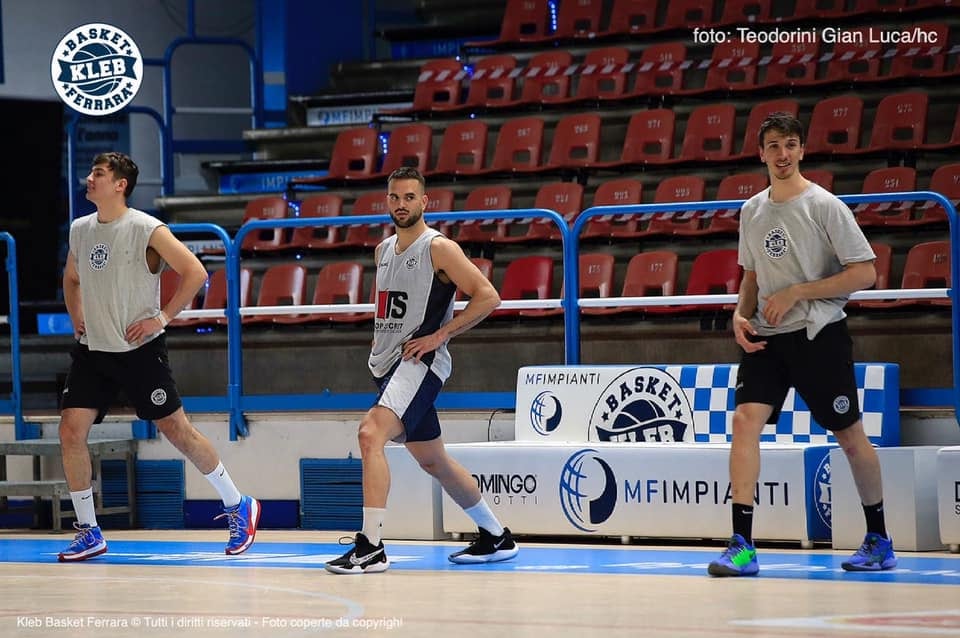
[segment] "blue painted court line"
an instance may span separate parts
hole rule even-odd
[[[522,547],[519,556],[512,561],[482,565],[454,565],[447,560],[447,555],[463,545],[456,544],[385,544],[394,570],[464,571],[481,570],[504,572],[679,575],[704,577],[707,563],[722,551],[704,551],[595,547]],[[109,541],[109,552],[91,562],[127,565],[292,568],[321,568],[324,562],[342,554],[348,547],[331,543],[256,543],[251,550],[239,556],[225,556],[221,543],[173,541]],[[761,548],[758,554],[761,567],[760,577],[794,579],[871,581],[949,585],[960,585],[960,557],[943,554],[900,557],[897,570],[877,573],[851,573],[842,571],[840,564],[848,556],[847,552],[820,553],[765,551]],[[56,562],[56,556],[69,542],[68,538],[58,540],[16,539],[0,539],[0,562],[33,563]]]

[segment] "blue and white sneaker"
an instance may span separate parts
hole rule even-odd
[[[867,533],[862,545],[848,560],[842,563],[842,568],[847,571],[876,571],[892,569],[897,565],[897,560],[893,550],[893,544],[892,539],[886,538],[874,533]]]
[[[249,496],[242,496],[240,503],[232,508],[224,508],[223,513],[217,516],[214,520],[226,517],[229,530],[229,540],[225,550],[226,555],[236,555],[244,552],[253,544],[261,512],[259,501]]]
[[[103,537],[99,526],[82,525],[74,521],[73,525],[77,532],[74,539],[68,548],[58,554],[58,562],[68,562],[81,561],[104,554],[107,550],[107,544]]]
[[[747,576],[756,575],[759,570],[755,547],[746,542],[740,534],[734,534],[730,540],[728,546],[718,559],[711,562],[708,567],[708,574],[715,576]]]

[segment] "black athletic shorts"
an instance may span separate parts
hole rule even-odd
[[[852,351],[852,343],[845,319],[826,325],[811,342],[807,337],[805,329],[789,333],[758,338],[767,342],[765,349],[752,353],[743,353],[738,372],[735,399],[737,405],[745,403],[761,403],[775,407],[767,423],[776,423],[789,388],[793,387],[806,404],[815,420],[825,428],[832,431],[841,430],[852,425],[861,418]]]
[[[95,423],[101,422],[120,390],[134,406],[139,419],[156,420],[170,415],[182,405],[170,368],[164,334],[156,338],[134,350],[126,352],[91,351],[87,346],[77,342],[71,354],[72,362],[61,398],[61,408],[89,408],[99,410]]]

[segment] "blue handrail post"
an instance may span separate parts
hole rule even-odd
[[[20,336],[19,307],[18,281],[16,247],[15,239],[8,232],[0,232],[0,238],[7,243],[7,252],[5,262],[8,280],[9,313],[8,313],[11,337],[11,363],[12,383],[11,396],[14,413],[15,436],[19,439],[24,429],[24,423],[22,405],[22,390]]]
[[[247,436],[248,430],[240,401],[240,389],[242,385],[242,371],[240,354],[239,289],[239,265],[238,252],[226,231],[220,226],[210,223],[170,224],[171,231],[175,233],[214,233],[224,244],[226,258],[227,292],[227,303],[226,314],[228,322],[228,372],[227,395],[229,414],[229,424],[230,440],[236,440],[240,436]]]
[[[564,296],[562,302],[564,317],[565,362],[568,366],[580,364],[580,314],[578,302],[579,298],[579,232],[576,223],[572,230],[564,224],[563,241],[563,248]]]

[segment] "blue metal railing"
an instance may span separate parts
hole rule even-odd
[[[0,232],[0,237],[7,245],[5,264],[7,274],[9,303],[8,322],[10,327],[11,351],[11,408],[14,418],[16,438],[20,439],[20,434],[24,428],[22,404],[22,387],[20,337],[19,304],[17,257],[15,239],[8,232]]]
[[[231,441],[248,433],[244,412],[244,408],[259,405],[254,397],[246,397],[243,393],[240,308],[239,299],[240,246],[248,233],[270,228],[289,228],[392,223],[388,214],[321,218],[296,218],[281,220],[258,220],[244,224],[233,239],[220,227],[213,224],[173,224],[170,229],[176,233],[215,233],[224,244],[226,256],[227,282],[228,372],[227,404],[229,411]],[[739,199],[713,202],[600,207],[589,208],[579,216],[571,230],[558,213],[543,209],[532,209],[426,214],[427,222],[506,219],[546,218],[559,228],[562,243],[564,280],[568,282],[579,281],[578,245],[580,232],[590,219],[603,215],[652,215],[665,212],[735,210],[744,204]],[[943,207],[948,216],[951,247],[951,276],[953,282],[960,281],[960,226],[957,222],[957,212],[951,202],[937,192],[912,192],[885,194],[840,196],[846,204],[871,204],[895,201],[931,201]],[[22,424],[20,353],[15,240],[7,233],[0,233],[0,238],[8,243],[6,266],[10,283],[10,302],[11,350],[14,387],[12,401],[16,422]],[[580,303],[577,286],[567,285],[561,304],[564,310],[565,334],[565,363],[571,365],[580,364]],[[953,406],[960,421],[960,295],[955,285],[947,290],[952,303]]]

